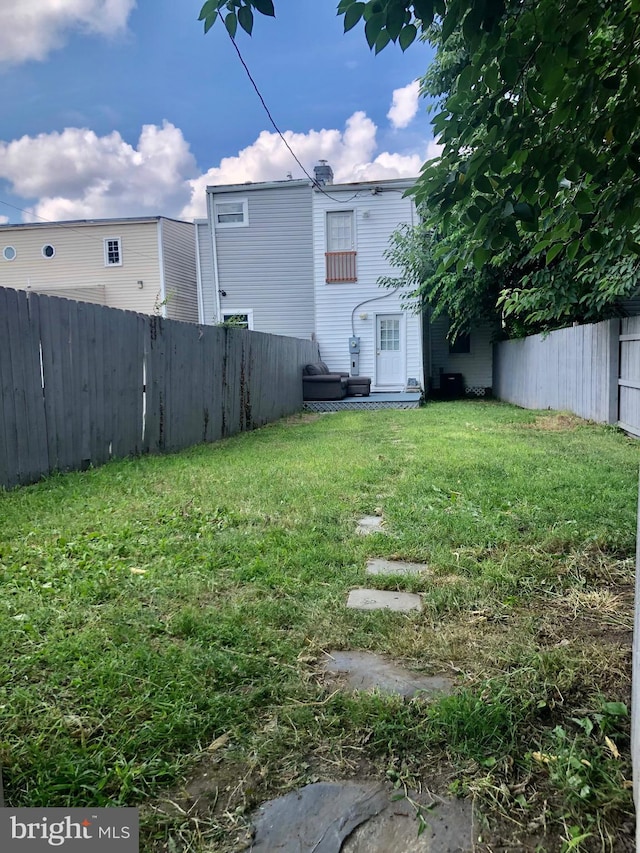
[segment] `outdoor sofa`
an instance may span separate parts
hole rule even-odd
[[[338,372],[333,374],[326,364],[321,361],[305,365],[303,369],[303,399],[311,401],[326,400],[340,400],[347,396],[369,396],[370,392],[371,381],[370,377],[356,376],[351,376],[347,373]]]

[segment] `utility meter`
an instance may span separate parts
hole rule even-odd
[[[350,371],[352,376],[356,376],[359,375],[359,364],[360,342],[360,337],[354,336],[349,338],[349,348],[351,359],[351,364]]]

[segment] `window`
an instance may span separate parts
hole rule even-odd
[[[42,256],[45,258],[53,258],[55,255],[55,247],[49,244],[47,244],[42,247]]]
[[[353,211],[327,212],[327,252],[333,252],[352,251],[354,247]]]
[[[327,245],[326,260],[326,279],[327,283],[338,282],[357,282],[356,267],[355,234],[353,211],[328,211],[326,221],[326,241]]]
[[[381,351],[392,352],[399,352],[401,348],[400,345],[400,319],[381,319],[379,322],[379,346]]]
[[[15,259],[17,254],[16,249],[12,246],[6,246],[3,250],[3,258],[8,261],[11,261]]]
[[[454,341],[449,343],[449,354],[470,354],[470,335],[468,334],[459,334]]]
[[[104,248],[105,266],[122,265],[121,238],[106,238],[104,241]]]
[[[225,325],[236,328],[247,329],[253,329],[253,311],[251,310],[241,312],[233,312],[231,311],[222,313],[222,323]]]
[[[220,228],[243,227],[248,225],[248,203],[247,199],[241,199],[231,202],[215,202],[215,227]]]

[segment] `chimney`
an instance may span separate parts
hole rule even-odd
[[[333,184],[333,173],[332,169],[326,160],[319,160],[320,165],[314,167],[314,172],[316,183],[319,185]]]

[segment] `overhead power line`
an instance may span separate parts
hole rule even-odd
[[[231,42],[246,73],[248,78],[252,85],[271,124],[282,141],[296,162],[315,187],[319,191],[332,200],[338,203],[346,203],[350,201],[358,195],[358,193],[347,199],[341,199],[333,196],[325,190],[315,177],[311,176],[294,151],[275,121],[269,108],[254,78],[251,73],[233,36],[229,35]]]

